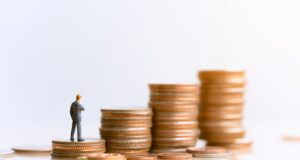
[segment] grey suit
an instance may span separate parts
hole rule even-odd
[[[74,135],[76,127],[77,127],[77,140],[82,139],[81,132],[81,111],[84,111],[84,109],[81,104],[77,101],[74,101],[71,105],[70,110],[70,114],[73,121],[72,125],[71,136],[71,140],[74,140]]]

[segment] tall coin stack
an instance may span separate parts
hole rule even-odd
[[[149,105],[153,110],[153,121],[152,136],[153,140],[152,145],[152,153],[171,152],[185,152],[187,147],[194,146],[197,140],[199,133],[197,118],[198,118],[198,85],[192,84],[149,84],[150,92],[151,92]]]
[[[148,108],[146,109],[119,110],[102,109],[102,125],[100,129],[100,133],[102,138],[106,140],[106,148],[108,153],[121,153],[126,155],[135,154],[145,154],[149,152],[151,145],[151,141],[152,141],[151,137],[152,117],[152,110]]]
[[[245,73],[243,70],[211,70],[207,71],[203,71],[199,72],[199,78],[201,82],[200,92],[201,96],[200,97],[201,101],[200,106],[200,115],[199,117],[201,133],[200,138],[201,138],[207,141],[208,145],[217,146],[221,146],[233,150],[247,150],[251,148],[251,141],[244,138],[245,134],[245,131],[242,126],[244,99],[245,88],[246,84]]]
[[[105,152],[105,141],[100,139],[87,139],[83,142],[72,142],[68,140],[54,140],[52,141],[52,145],[53,151],[51,155],[52,155],[52,159],[73,159],[81,157],[96,156],[101,154]]]

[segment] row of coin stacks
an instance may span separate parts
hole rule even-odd
[[[201,82],[200,93],[201,102],[200,103],[200,113],[199,117],[201,133],[200,138],[201,138],[207,141],[208,145],[213,146],[222,146],[235,151],[240,150],[247,150],[251,148],[251,141],[244,138],[246,133],[242,125],[244,102],[244,96],[246,83],[245,72],[241,70],[213,70],[209,71],[203,71],[199,72],[199,78]]]
[[[198,85],[192,84],[150,84],[150,100],[149,105],[153,110],[153,119],[152,138],[153,138],[151,151],[154,153],[169,152],[185,152],[187,147],[194,146],[197,140],[199,133],[197,118],[198,118]]]
[[[150,150],[152,139],[151,135],[152,119],[152,110],[148,108],[145,109],[134,109],[128,110],[124,109],[118,110],[106,109],[102,109],[102,119],[101,121],[102,125],[100,129],[100,133],[102,138],[106,140],[106,149],[108,153],[121,153],[126,155],[135,154],[147,154]]]

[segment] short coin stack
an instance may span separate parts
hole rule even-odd
[[[244,139],[245,131],[242,126],[244,99],[245,85],[246,85],[245,72],[241,70],[210,70],[208,71],[201,71],[199,74],[199,78],[201,82],[200,93],[201,93],[200,114],[199,118],[200,124],[201,134],[200,138],[205,139],[209,145],[216,146],[222,146],[228,149],[237,150],[242,150],[251,148],[251,140]]]
[[[100,139],[86,139],[86,141],[82,142],[72,142],[68,140],[53,140],[52,143],[53,151],[51,155],[52,155],[52,159],[72,159],[81,157],[85,157],[99,155],[105,152],[105,141]]]
[[[100,129],[100,133],[102,138],[106,140],[106,148],[108,153],[121,153],[126,155],[135,154],[145,154],[149,152],[151,145],[152,140],[151,136],[152,118],[152,110],[148,108],[144,109],[134,109],[128,110],[124,109],[118,110],[106,109],[102,109],[102,122],[101,120],[102,125]]]
[[[192,84],[151,84],[149,85],[151,93],[149,105],[153,110],[153,123],[152,134],[153,140],[151,152],[155,153],[168,152],[185,152],[187,147],[194,146],[197,140],[199,133],[197,118],[198,118],[198,100],[199,96],[198,91],[198,85]]]
[[[227,149],[220,147],[214,147],[198,148],[192,147],[187,149],[187,152],[192,154],[194,158],[192,159],[195,160],[231,160],[232,158],[232,154],[229,152],[225,150]]]

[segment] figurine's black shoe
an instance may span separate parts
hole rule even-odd
[[[74,142],[74,138],[71,138],[70,141]]]
[[[84,139],[80,138],[79,137],[78,142],[81,142],[86,141]]]

